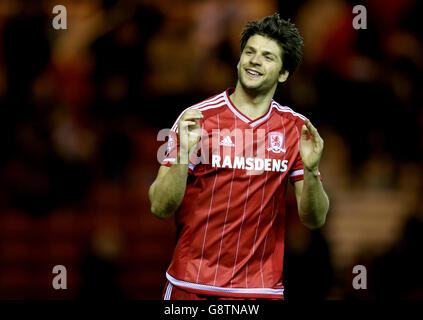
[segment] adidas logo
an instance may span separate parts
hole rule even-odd
[[[222,146],[229,146],[234,147],[235,145],[235,143],[234,145],[230,137],[231,136],[226,136],[219,144]]]

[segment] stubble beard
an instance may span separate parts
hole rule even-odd
[[[243,69],[239,68],[238,69],[237,71],[238,75],[238,80],[240,84],[244,91],[253,96],[260,94],[265,93],[272,89],[272,86],[266,85],[266,80],[258,81],[258,82],[251,85],[248,84],[247,81],[244,81],[245,77],[247,77],[248,76],[242,74]]]
[[[251,94],[258,93],[262,91],[263,91],[263,86],[262,88],[263,82],[261,81],[259,82],[251,85],[247,84],[247,80],[246,82],[245,79],[246,76],[242,74],[242,69],[238,68],[238,79],[241,85],[244,90],[245,91]]]

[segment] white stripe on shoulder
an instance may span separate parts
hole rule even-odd
[[[217,96],[207,99],[202,102],[193,105],[190,107],[196,109],[209,104],[214,103],[223,98],[224,98],[224,92],[222,93],[217,95]]]
[[[220,107],[226,104],[225,99],[223,95],[225,93],[223,93],[213,98],[211,98],[205,101],[189,107],[187,108],[179,115],[171,129],[171,131],[177,132],[177,124],[179,120],[186,110],[191,109],[197,109],[201,111]]]
[[[292,114],[297,117],[298,117],[303,120],[306,120],[307,118],[301,114],[294,111],[290,108],[286,106],[282,106],[278,103],[276,101],[272,101],[272,105],[277,109],[280,111],[284,112],[288,112]]]
[[[226,105],[226,103],[223,99],[222,101],[219,101],[219,104],[207,106],[207,105],[198,109],[198,110],[203,111],[210,109],[217,108],[221,107],[222,106]]]

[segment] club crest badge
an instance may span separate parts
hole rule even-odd
[[[284,147],[283,149],[284,135],[278,132],[270,132],[268,138],[269,143],[269,147],[266,149],[269,151],[271,151],[275,153],[286,152],[286,150]]]

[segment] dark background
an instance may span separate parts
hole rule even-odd
[[[423,30],[421,26],[422,2],[415,0],[373,0],[358,2],[342,0],[276,1],[209,0],[205,1],[171,0],[73,0],[59,1],[0,0],[0,299],[160,299],[165,282],[165,274],[175,242],[173,220],[161,221],[151,216],[147,193],[159,167],[155,153],[164,141],[157,141],[158,130],[172,126],[177,116],[187,107],[235,85],[241,31],[246,22],[277,12],[296,23],[304,39],[304,63],[277,93],[275,100],[310,118],[326,142],[320,170],[332,203],[326,224],[321,230],[310,232],[299,223],[292,189],[289,197],[286,241],[285,272],[286,299],[364,299],[385,298],[422,299],[423,293],[421,246],[423,242],[422,182],[423,100]],[[367,8],[367,30],[354,30],[352,9],[358,3]],[[67,8],[67,30],[54,30],[52,9],[59,3]],[[354,265],[366,266],[368,285],[367,290],[355,290],[352,285]],[[64,265],[67,270],[67,290],[53,290],[54,265]]]

